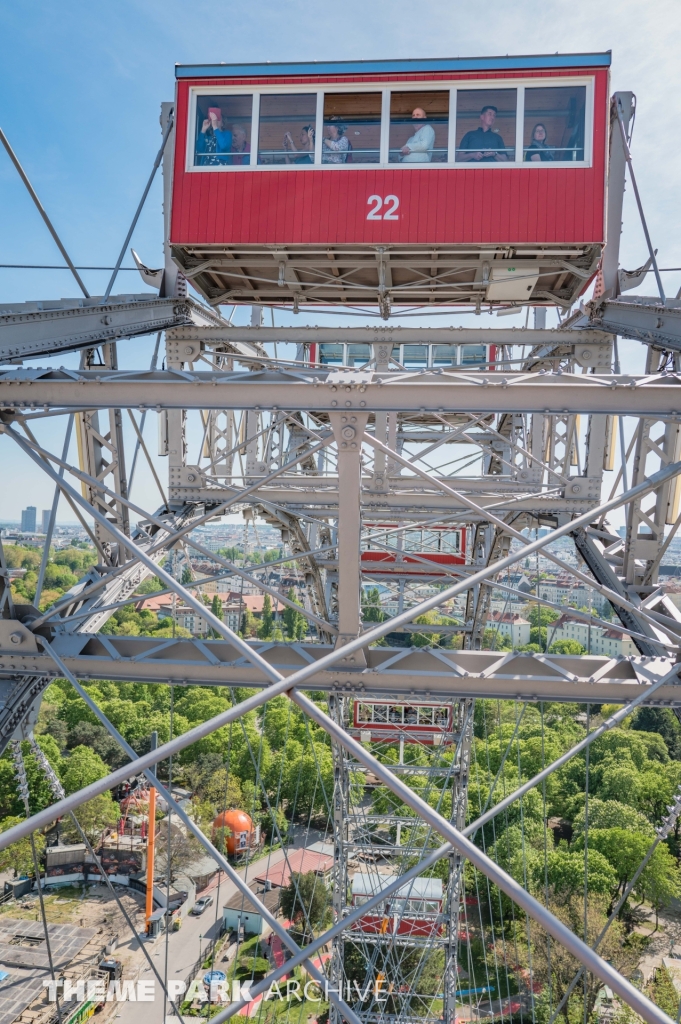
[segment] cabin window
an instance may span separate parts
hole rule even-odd
[[[528,162],[583,161],[585,157],[585,124],[586,86],[526,88],[523,133],[523,160]]]
[[[305,167],[313,165],[315,158],[315,132],[317,101],[316,94],[263,95],[260,98],[258,154],[258,163],[264,165],[278,164]]]
[[[435,345],[433,351],[433,367],[440,367],[455,366],[457,362],[457,355],[458,347],[451,345]]]
[[[253,95],[223,95],[219,96],[198,96],[197,101],[196,134],[195,143],[195,166],[240,166],[250,164],[252,111],[253,105]]]
[[[372,709],[371,705],[360,704],[358,710],[358,721],[362,723],[370,723],[372,719]]]
[[[404,550],[409,551],[421,551],[423,547],[423,542],[422,531],[418,530],[404,531]]]
[[[324,343],[319,346],[319,361],[325,365],[342,365],[344,360],[344,348],[343,344],[334,344]]]
[[[403,354],[402,363],[406,369],[425,368],[428,366],[428,346],[418,345],[405,345],[403,348]]]
[[[517,89],[494,89],[472,90],[461,89],[457,91],[456,132],[456,161],[469,162],[473,165],[515,161]]]
[[[380,163],[382,92],[368,93],[327,93],[324,97],[324,109],[322,149],[322,163],[332,165]]]
[[[194,168],[231,169],[255,164],[260,168],[356,167],[366,165],[413,167],[462,165],[475,166],[542,164],[546,166],[585,163],[591,151],[588,133],[592,122],[586,111],[593,95],[587,84],[560,85],[558,80],[535,80],[527,86],[501,82],[493,88],[476,88],[470,83],[430,89],[403,89],[383,85],[364,92],[325,92],[299,84],[298,91],[283,93],[256,89],[253,94],[197,94],[188,152]],[[387,205],[385,211],[368,219],[396,219]],[[446,360],[446,346],[439,346]],[[448,360],[438,365],[455,365]]]
[[[390,100],[389,162],[411,164],[438,162],[448,162],[449,91],[423,92],[406,92],[392,92]]]
[[[486,346],[481,345],[463,345],[461,348],[461,363],[467,365],[478,365],[485,364],[487,360]]]
[[[348,344],[347,365],[354,367],[361,367],[370,361],[371,357],[371,346],[367,344]]]

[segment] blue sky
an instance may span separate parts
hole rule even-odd
[[[427,0],[300,0],[235,2],[231,0],[112,0],[108,4],[68,0],[59,2],[0,0],[0,121],[77,264],[111,265],[117,254],[159,145],[159,103],[174,97],[174,63],[488,55],[613,50],[612,88],[633,89],[639,98],[633,145],[636,173],[661,266],[681,267],[681,242],[678,236],[678,185],[681,162],[681,4],[676,0],[573,0],[518,0],[512,5],[496,1]],[[59,263],[59,255],[4,153],[0,151],[0,263]],[[17,518],[25,504],[49,505],[51,489],[41,476],[10,450],[10,442],[0,440],[0,461],[5,479],[21,480],[21,487],[0,488],[0,519]],[[0,303],[77,294],[69,274],[65,272],[0,270]],[[149,266],[161,259],[162,231],[159,181],[152,191],[132,243]],[[630,188],[625,197],[622,264],[637,267],[647,255]],[[121,359],[126,366],[148,359],[146,344],[122,343]],[[115,291],[144,291],[138,275],[122,274]],[[92,293],[102,292],[108,275],[92,272],[83,275]],[[664,275],[668,295],[681,287],[681,273]],[[640,367],[640,350],[626,345],[628,368]],[[141,483],[136,498],[155,504],[153,489]]]

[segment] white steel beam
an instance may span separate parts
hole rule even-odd
[[[181,325],[218,326],[223,318],[190,298],[159,298],[151,293],[111,295],[103,306],[99,297],[36,301],[0,304],[0,362],[32,358],[95,346],[104,342],[161,331]]]
[[[189,371],[116,371],[8,368],[0,372],[0,408],[12,413],[40,409],[121,408],[156,409],[285,409],[307,412],[363,411],[443,412],[454,410],[463,413],[529,412],[556,415],[600,413],[671,418],[681,415],[681,376],[675,373],[640,376],[605,374],[529,373],[489,373],[433,370],[379,375],[368,371],[306,371],[302,373],[267,370],[257,373]]]
[[[268,343],[315,344],[331,343],[378,344],[389,346],[388,355],[393,346],[404,344],[481,344],[525,346],[547,346],[550,350],[562,346],[584,350],[594,346],[610,346],[611,336],[600,330],[587,330],[576,333],[568,328],[543,329],[539,330],[512,327],[500,328],[430,327],[426,328],[394,327],[322,327],[308,325],[301,327],[234,326],[201,327],[186,325],[168,330],[167,341],[201,342],[208,346],[237,342],[261,345]],[[577,356],[589,360],[594,353],[589,352],[585,355],[580,351]]]
[[[333,413],[330,418],[338,450],[338,517],[337,530],[338,576],[337,600],[338,608],[338,646],[342,646],[350,640],[355,639],[360,631],[361,615],[360,588],[361,581],[360,562],[361,512],[360,505],[362,439],[368,417],[368,413]],[[360,664],[354,657],[351,664]]]

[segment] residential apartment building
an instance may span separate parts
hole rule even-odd
[[[191,607],[180,604],[177,604],[174,609],[172,603],[168,603],[158,607],[158,613],[159,619],[166,618],[172,619],[174,618],[176,625],[189,631],[193,636],[206,636],[209,630],[208,622],[198,613]]]
[[[547,645],[549,649],[554,642],[563,639],[576,640],[588,653],[610,657],[636,655],[637,650],[630,636],[620,629],[597,626],[584,621],[575,619],[566,614],[547,627]]]
[[[489,628],[496,629],[501,635],[510,639],[514,648],[526,645],[530,642],[530,633],[531,625],[529,621],[516,612],[509,612],[493,611],[489,617],[488,622]]]
[[[614,628],[603,630],[592,645],[592,653],[611,657],[636,655],[638,651],[634,643],[629,635],[618,629]]]
[[[580,608],[591,607],[596,614],[600,613],[605,606],[609,607],[609,602],[599,594],[583,584],[577,584],[566,578],[549,579],[538,581],[538,598],[559,605],[569,605]]]
[[[239,632],[241,626],[242,604],[238,601],[231,601],[223,605],[223,613],[222,617],[223,621],[228,628],[234,632]]]

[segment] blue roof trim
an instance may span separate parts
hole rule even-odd
[[[463,58],[362,61],[281,63],[237,64],[203,64],[189,65],[179,64],[175,66],[176,78],[289,76],[296,75],[372,74],[383,75],[423,72],[439,73],[448,72],[600,67],[608,67],[611,63],[611,51],[592,53]]]

